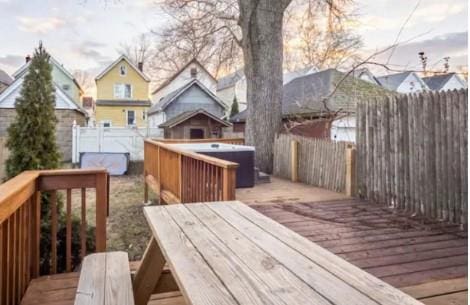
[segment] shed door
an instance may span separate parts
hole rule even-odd
[[[203,139],[204,137],[204,130],[199,128],[191,128],[190,131],[190,139]]]

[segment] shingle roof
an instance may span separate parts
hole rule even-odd
[[[348,76],[344,73],[334,69],[329,69],[319,72],[299,77],[284,85],[283,89],[282,112],[283,117],[287,117],[303,115],[318,115],[327,110],[324,105],[324,101],[330,111],[338,111],[355,112],[357,100],[359,100],[385,96],[395,94],[379,86],[357,78],[351,75]],[[247,111],[245,110],[229,118],[232,123],[242,122],[246,121]]]
[[[96,100],[96,105],[99,106],[145,106],[150,107],[152,103],[148,100],[104,100],[100,99],[102,100]]]
[[[8,86],[13,82],[13,79],[4,71],[0,69],[0,83],[2,83]]]
[[[455,74],[456,73],[447,73],[449,74],[444,74],[436,75],[428,77],[424,77],[422,78],[423,80],[430,89],[433,90],[439,91]]]
[[[220,118],[219,118],[203,109],[199,109],[197,110],[183,112],[172,118],[159,125],[159,128],[167,128],[167,127],[171,128],[182,123],[183,122],[199,114],[202,114],[222,124],[227,127],[232,125],[230,123]]]
[[[217,91],[225,89],[234,86],[238,81],[244,77],[244,74],[243,69],[240,69],[218,80],[217,87]]]
[[[381,87],[357,78],[334,69],[327,69],[327,70],[297,78],[285,85],[284,84],[283,93],[282,110],[283,116],[317,114],[328,110],[354,112],[356,108],[356,104],[358,100],[384,96],[392,93]]]
[[[149,109],[149,115],[163,110],[179,96],[184,92],[193,86],[197,86],[212,98],[216,102],[221,105],[224,109],[228,107],[225,104],[197,79],[193,79],[183,86],[179,88],[163,97],[155,104]]]
[[[408,71],[404,72],[400,73],[387,75],[379,77],[377,77],[377,79],[382,86],[390,90],[391,90],[395,91],[409,75],[414,72]]]

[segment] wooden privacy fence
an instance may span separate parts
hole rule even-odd
[[[344,142],[334,142],[330,140],[303,137],[287,134],[281,134],[276,137],[274,145],[274,161],[273,172],[275,176],[290,179],[338,192],[343,192],[350,195],[354,195],[355,184],[354,161],[354,149],[351,144]]]
[[[467,223],[467,90],[454,91],[401,96],[378,101],[362,102],[358,104],[357,119],[357,169],[359,194],[373,201],[390,205],[416,214],[452,222]]]
[[[96,233],[95,237],[96,251],[101,252],[106,250],[106,220],[108,201],[108,176],[105,169],[86,169],[84,170],[61,170],[27,171],[0,185],[0,305],[18,305],[23,296],[31,279],[38,277],[40,272],[40,246],[41,234],[49,233],[51,242],[50,257],[51,274],[56,273],[58,264],[57,255],[58,242],[57,237],[58,229],[57,190],[66,190],[65,220],[66,224],[66,242],[65,270],[71,272],[73,267],[72,256],[72,218],[71,189],[81,189],[81,196],[80,257],[83,258],[86,254],[86,188],[96,188]],[[50,192],[50,227],[41,232],[41,205],[40,192]]]
[[[235,200],[236,170],[239,164],[222,160],[212,157],[181,149],[174,146],[157,141],[151,140],[145,140],[144,151],[145,201],[148,202],[148,188],[150,187],[159,197],[164,203],[182,203]]]

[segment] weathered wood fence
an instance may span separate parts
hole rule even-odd
[[[301,182],[339,192],[344,192],[348,194],[354,194],[354,165],[354,149],[351,144],[344,142],[334,142],[330,140],[309,138],[287,134],[281,134],[276,137],[274,145],[274,166],[273,171],[275,176]]]
[[[438,93],[426,93],[418,95],[409,95],[391,98],[381,101],[365,101],[358,104],[357,119],[357,171],[359,195],[379,203],[384,203],[416,214],[452,222],[467,223],[467,90],[454,91]]]

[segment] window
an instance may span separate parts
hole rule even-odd
[[[109,120],[105,120],[101,121],[101,123],[102,127],[107,128],[108,128],[112,126],[112,122]]]
[[[203,139],[204,137],[204,131],[203,129],[195,128],[191,128],[190,131],[190,139]]]
[[[121,65],[119,68],[120,77],[121,76],[126,76],[127,74],[127,66],[125,65]]]
[[[133,110],[127,110],[127,125],[130,126],[134,126],[136,125],[135,116],[135,111]]]
[[[132,88],[131,84],[115,84],[114,87],[114,97],[117,98],[129,99],[132,98]]]

